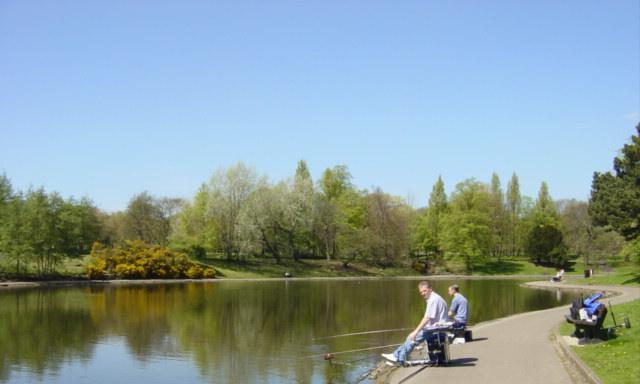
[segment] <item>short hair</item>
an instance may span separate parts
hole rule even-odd
[[[456,284],[452,285],[449,288],[455,291],[455,292],[459,292],[459,286]]]
[[[419,287],[420,288],[425,287],[429,289],[433,288],[432,287],[430,282],[425,280],[424,281],[420,281],[418,285]]]

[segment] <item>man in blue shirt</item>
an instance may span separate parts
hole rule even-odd
[[[466,326],[468,315],[468,301],[463,295],[459,293],[459,285],[453,285],[448,288],[448,292],[453,298],[450,309],[448,313],[449,317],[453,319],[454,323],[453,327],[462,327]]]

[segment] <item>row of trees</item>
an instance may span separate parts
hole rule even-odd
[[[177,217],[171,239],[173,243],[184,248],[202,248],[223,253],[227,259],[243,259],[249,256],[262,256],[273,257],[279,263],[284,257],[296,260],[307,257],[340,259],[347,263],[352,260],[359,259],[385,264],[407,257],[409,250],[409,228],[414,210],[400,199],[389,195],[377,189],[372,192],[357,190],[351,182],[351,176],[346,166],[338,166],[325,170],[319,182],[314,184],[305,161],[300,161],[293,177],[275,184],[268,183],[265,177],[258,176],[255,170],[240,163],[226,170],[220,170],[213,175],[207,184],[203,184],[190,203],[186,203]]]
[[[342,261],[345,265],[355,260],[387,265],[400,261],[419,260],[425,265],[445,265],[452,260],[460,261],[469,272],[476,263],[486,260],[500,261],[504,256],[527,256],[536,263],[562,266],[570,256],[583,256],[585,263],[618,253],[623,246],[625,254],[633,256],[639,246],[640,184],[640,141],[635,135],[614,161],[614,173],[595,173],[590,203],[572,200],[553,201],[546,183],[542,183],[536,200],[521,194],[518,175],[512,175],[504,192],[498,175],[494,174],[489,184],[470,179],[457,184],[449,197],[445,192],[444,181],[440,178],[435,182],[426,207],[416,210],[402,199],[388,194],[377,188],[371,191],[356,189],[347,166],[341,165],[326,169],[315,183],[304,160],[299,162],[294,175],[274,184],[243,163],[216,172],[199,189],[191,200],[155,197],[145,192],[133,197],[125,211],[108,214],[101,212],[87,199],[63,199],[56,193],[48,194],[42,189],[14,193],[7,176],[0,177],[0,258],[12,261],[18,274],[26,261],[35,263],[38,273],[46,273],[52,270],[63,255],[74,256],[88,253],[94,240],[113,245],[136,239],[146,243],[186,250],[197,256],[216,253],[230,260],[244,260],[250,257],[269,257],[279,263],[284,259],[319,258]]]
[[[66,200],[56,193],[47,193],[41,188],[15,193],[8,178],[4,175],[0,175],[0,256],[5,265],[11,263],[16,274],[22,274],[28,264],[34,266],[38,275],[51,274],[57,265],[66,256],[77,256],[89,253],[92,243],[100,238],[102,230],[102,215],[88,199],[75,200],[71,198]]]

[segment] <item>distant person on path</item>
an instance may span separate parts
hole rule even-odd
[[[564,269],[561,269],[557,272],[556,276],[552,278],[553,283],[554,282],[558,282],[562,281],[562,278],[564,274]]]
[[[408,356],[416,346],[425,341],[431,334],[429,327],[433,328],[438,323],[442,323],[447,322],[447,305],[444,299],[433,290],[429,281],[421,281],[418,285],[419,293],[426,301],[426,310],[424,316],[416,328],[408,336],[404,344],[399,347],[391,354],[381,354],[385,359],[395,363],[405,364]]]
[[[468,301],[463,295],[459,293],[459,286],[454,284],[449,287],[448,290],[449,295],[453,296],[450,309],[448,313],[449,317],[453,319],[453,327],[465,327],[467,323],[468,315]]]

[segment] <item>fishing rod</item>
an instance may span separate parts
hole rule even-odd
[[[396,329],[389,329],[369,331],[350,333],[321,337],[311,339],[314,341],[319,340],[333,339],[336,338],[352,336],[381,333],[392,332],[404,331],[414,329],[412,328],[398,328]]]
[[[611,313],[612,319],[614,323],[614,328],[622,327],[624,326],[624,328],[629,328],[631,327],[630,322],[627,316],[626,315],[623,319],[624,325],[619,325],[617,324],[613,310],[610,300],[608,301],[609,307],[609,309]]]
[[[347,354],[352,353],[366,351],[386,348],[398,346],[402,344],[390,344],[388,345],[378,346],[365,348],[357,349],[342,351],[319,354],[310,355],[302,357],[302,359],[323,357],[326,360],[331,360],[337,355]]]

